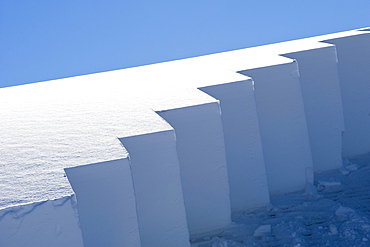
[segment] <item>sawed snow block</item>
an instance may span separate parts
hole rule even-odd
[[[370,65],[370,33],[360,33],[356,35],[328,40],[325,40],[326,43],[335,44],[338,58],[338,68],[340,84],[342,96],[344,117],[345,129],[343,136],[343,157],[349,158],[368,153],[370,152]]]
[[[129,153],[136,197],[137,209],[141,241],[142,247],[185,246],[190,246],[189,235],[187,225],[180,174],[180,168],[176,150],[176,141],[175,134],[173,130],[158,132],[122,138],[120,140]]]
[[[231,207],[233,212],[240,212],[250,209],[264,206],[270,202],[266,173],[261,141],[259,125],[255,101],[253,81],[249,79],[250,80],[240,81],[198,88],[204,92],[219,100],[222,113],[222,120],[226,154],[228,175],[230,190],[230,195]]]
[[[228,179],[226,162],[224,141],[220,108],[218,102],[214,102],[204,104],[156,112],[161,116],[175,129],[177,141],[177,150],[181,171],[181,175],[187,219],[190,235],[200,234],[219,229],[229,225],[231,222],[231,214]]]
[[[312,171],[313,165],[305,114],[304,106],[300,84],[297,62],[293,62],[242,71],[240,73],[251,77],[254,81],[256,104],[260,127],[263,150],[265,160],[268,183],[270,193],[283,193],[296,191],[300,189],[304,189],[306,184],[306,171]]]
[[[286,54],[283,55],[298,61],[300,77],[299,76],[306,115],[307,124],[314,167],[314,171],[322,171],[336,169],[342,165],[342,136],[344,129],[343,109],[338,75],[336,51],[334,46],[329,47],[319,48]]]
[[[110,161],[64,169],[77,198],[77,204],[84,245],[93,247],[108,246],[141,246],[139,232],[136,209],[135,198],[129,162],[127,158]]]

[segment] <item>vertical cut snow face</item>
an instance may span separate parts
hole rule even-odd
[[[292,192],[304,188],[306,183],[306,170],[313,167],[310,145],[300,84],[296,73],[298,68],[295,61],[290,63],[257,69],[242,71],[241,73],[252,77],[255,83],[255,93],[257,112],[259,119],[264,157],[266,165],[267,177],[270,193],[285,192]]]
[[[135,196],[130,167],[128,159],[117,160],[76,167],[66,169],[66,173],[76,195],[81,229],[83,238],[84,246],[125,246],[140,247],[140,240],[136,209]]]
[[[174,130],[128,137],[120,139],[123,144],[129,152],[136,199],[139,227],[141,239],[141,246],[146,247],[181,246],[189,246],[189,235],[187,226],[180,174],[180,169],[176,151],[176,143]]]
[[[228,225],[231,223],[231,212],[229,194],[229,190],[222,123],[219,104],[216,102],[199,105],[195,105],[181,108],[158,111],[156,112],[161,116],[175,128],[177,141],[177,150],[181,172],[181,178],[183,189],[187,220],[190,234],[198,234],[219,229]]]
[[[225,141],[225,147],[227,162],[228,178],[230,189],[230,193],[231,207],[234,213],[250,209],[264,206],[269,203],[269,194],[264,160],[263,155],[261,139],[254,94],[253,80],[247,80],[200,88],[204,92],[220,100],[222,115],[223,130]]]
[[[342,133],[344,130],[344,125],[342,104],[338,74],[336,51],[334,46],[329,46],[286,54],[283,55],[297,60],[300,74],[299,80],[301,87],[305,111],[314,167],[315,171],[336,169],[341,166],[342,154]]]
[[[358,35],[332,39],[324,41],[336,45],[338,60],[338,68],[343,105],[345,127],[345,131],[343,135],[343,156],[347,158],[364,154],[370,152],[370,133],[369,129],[370,123],[370,71],[369,67],[370,63],[370,33],[365,33],[359,32]]]

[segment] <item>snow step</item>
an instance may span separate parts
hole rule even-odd
[[[305,114],[304,105],[299,79],[298,63],[294,60],[289,62],[272,66],[246,70],[238,72],[251,77],[254,81],[256,104],[260,127],[263,150],[270,193],[282,193],[296,191],[305,188],[306,182],[306,168],[312,168],[313,165]]]
[[[342,104],[337,65],[337,59],[335,46],[331,45],[322,47],[282,54],[283,56],[295,59],[298,63],[300,77],[299,78],[302,94],[312,155],[314,171],[322,171],[336,169],[340,167],[342,162],[342,134],[344,130],[344,124]]]
[[[264,160],[258,119],[255,101],[253,81],[250,79],[246,80],[198,88],[220,101],[222,123],[225,142],[225,148],[227,163],[228,177],[230,189],[230,197],[232,212],[236,213],[255,208],[266,206],[270,201]]]
[[[227,226],[231,224],[231,211],[229,195],[229,189],[222,123],[220,109],[218,102],[214,99],[213,102],[197,105],[191,105],[187,107],[157,111],[157,113],[169,123],[175,130],[177,143],[176,144],[181,173],[181,178],[185,205],[188,228],[191,235],[199,234],[219,229]]]
[[[323,42],[334,44],[336,48],[338,59],[338,71],[342,96],[345,130],[343,137],[343,158],[349,158],[370,152],[370,133],[369,129],[370,123],[370,69],[370,31],[358,31],[342,37],[341,36],[330,39],[324,39]]]
[[[180,176],[180,169],[176,149],[176,144],[175,135],[173,130],[166,131],[122,138],[119,139],[129,152],[130,161],[135,192],[137,209],[141,243],[141,247],[186,246],[190,246],[181,181]]]
[[[76,195],[78,203],[77,204],[80,224],[83,238],[84,246],[140,246],[139,226],[138,225],[135,196],[130,168],[128,159],[121,159],[112,161],[104,162],[65,169],[68,178]]]

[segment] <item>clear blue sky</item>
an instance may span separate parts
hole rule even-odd
[[[370,26],[370,0],[365,0],[239,0],[185,0],[181,1],[171,0],[108,0],[104,1],[90,0],[0,0],[0,87],[4,87],[52,79],[142,65],[272,43]]]

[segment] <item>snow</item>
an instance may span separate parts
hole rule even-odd
[[[3,184],[1,188],[0,208],[57,198],[70,195],[73,193],[67,179],[64,175],[64,168],[119,159],[127,157],[127,153],[117,138],[133,134],[149,133],[159,129],[164,130],[172,128],[150,109],[142,109],[129,101],[122,102],[116,98],[111,98],[103,104],[95,99],[87,97],[64,99],[63,95],[55,95],[54,99],[43,99],[43,94],[36,98],[30,97],[18,101],[15,95],[19,92],[27,91],[31,94],[37,91],[38,86],[26,87],[15,87],[13,93],[9,90],[0,90],[0,97],[2,108],[0,112],[0,127],[7,130],[0,133],[1,140],[0,151],[1,155],[0,164],[0,180]],[[7,102],[7,98],[12,94],[16,100]],[[44,89],[45,94],[52,93]],[[143,118],[147,121],[139,121]]]
[[[300,76],[300,82],[302,93],[312,155],[314,171],[335,169],[341,167],[342,151],[342,134],[344,128],[342,102],[339,82],[335,47],[330,46],[328,47],[320,48],[286,54],[284,56],[296,59],[298,63]]]
[[[176,150],[176,144],[174,130],[159,132],[122,138],[120,140],[130,153],[130,160],[136,199],[137,215],[139,226],[141,242],[141,246],[145,247],[178,246],[189,246],[189,235],[186,218],[184,200],[180,175],[180,168]]]
[[[336,246],[340,247],[355,246],[369,246],[370,232],[370,179],[370,156],[361,158],[359,170],[351,172],[349,176],[341,175],[337,169],[320,173],[316,173],[315,186],[319,184],[318,180],[329,182],[333,179],[340,182],[334,185],[327,187],[315,196],[309,195],[304,190],[294,193],[272,195],[272,204],[265,208],[233,216],[234,227],[227,228],[221,233],[201,239],[193,240],[192,247],[232,246],[236,247],[257,246]]]
[[[354,214],[355,212],[354,210],[348,207],[345,207],[341,206],[335,211],[335,215],[338,216],[346,216],[350,214]]]
[[[254,81],[256,105],[259,122],[267,175],[267,179],[270,193],[286,192],[290,192],[304,188],[306,184],[306,168],[312,168],[313,166],[305,113],[299,79],[290,73],[298,69],[297,62],[292,61],[289,63],[256,69],[241,71],[241,73],[252,77]]]
[[[352,164],[344,167],[346,168],[346,169],[350,171],[354,171],[358,170],[358,165],[356,164]]]
[[[359,32],[359,35],[327,40],[324,41],[335,45],[337,50],[338,62],[338,68],[343,105],[345,129],[343,136],[343,157],[348,158],[367,153],[370,149],[370,132],[368,131],[370,124],[369,106],[370,104],[370,94],[368,93],[370,89],[370,72],[368,68],[370,61],[370,33],[365,33]]]
[[[203,91],[219,100],[222,111],[222,120],[225,145],[230,192],[231,207],[233,212],[237,212],[252,208],[262,207],[269,203],[269,194],[264,160],[258,119],[255,101],[253,80],[246,80],[218,85],[199,88]]]
[[[211,102],[211,103],[174,109],[170,109],[156,112],[162,117],[176,130],[177,145],[177,150],[181,173],[181,179],[186,212],[186,216],[190,235],[205,233],[211,231],[224,227],[231,224],[231,211],[229,195],[229,188],[227,172],[226,159],[224,148],[224,141],[220,108],[218,102]]]
[[[117,239],[117,246],[127,241],[133,246],[167,246],[190,246],[189,237],[193,246],[368,246],[370,237],[369,202],[369,172],[370,134],[369,130],[370,78],[368,67],[370,61],[369,32],[353,30],[346,32],[134,68],[75,77],[8,88],[0,89],[0,128],[6,131],[0,132],[0,246],[80,246],[101,241],[108,245]],[[101,231],[97,222],[106,226]],[[342,154],[347,159],[341,165]],[[77,204],[72,193],[77,195]]]
[[[87,246],[118,246],[122,245],[135,247],[140,245],[139,227],[138,224],[134,189],[128,158],[118,160],[69,168],[66,169],[66,173],[69,180],[76,195],[78,204],[79,222],[81,227],[84,245]]]
[[[254,232],[253,236],[256,238],[262,238],[264,235],[271,234],[271,225],[262,225],[258,227]]]
[[[82,239],[81,230],[79,226],[78,219],[76,200],[74,196],[70,197],[65,197],[55,200],[44,201],[20,206],[11,207],[0,211],[0,246],[5,247],[27,246],[50,247],[50,246],[61,247],[69,246],[74,247],[83,247],[83,243]]]
[[[288,63],[293,60],[278,55],[332,47],[332,44],[320,42],[331,39],[333,43],[348,39],[348,45],[337,45],[336,50],[342,61],[339,64],[341,78],[356,78],[358,91],[350,94],[344,104],[346,118],[345,149],[352,147],[357,142],[364,146],[356,155],[368,152],[366,145],[368,137],[357,133],[368,126],[368,87],[360,81],[366,76],[366,68],[361,71],[346,71],[347,65],[353,63],[357,66],[349,66],[359,70],[366,65],[368,57],[366,51],[366,32],[351,31],[287,42],[187,59],[127,69],[74,77],[0,89],[0,102],[2,106],[0,113],[0,127],[7,130],[0,134],[1,143],[0,148],[1,157],[0,162],[3,197],[0,202],[0,208],[67,196],[73,193],[63,173],[63,168],[118,159],[128,157],[116,138],[171,129],[150,110],[153,105],[171,98],[185,88],[196,88],[222,84],[249,79],[235,72],[243,70]],[[354,109],[361,109],[361,121],[353,122],[357,114]],[[341,85],[342,92],[353,92],[352,86]],[[33,167],[31,172],[21,167]],[[175,87],[177,92],[171,93]],[[351,50],[349,55],[346,50]],[[315,82],[317,78],[309,82]]]

